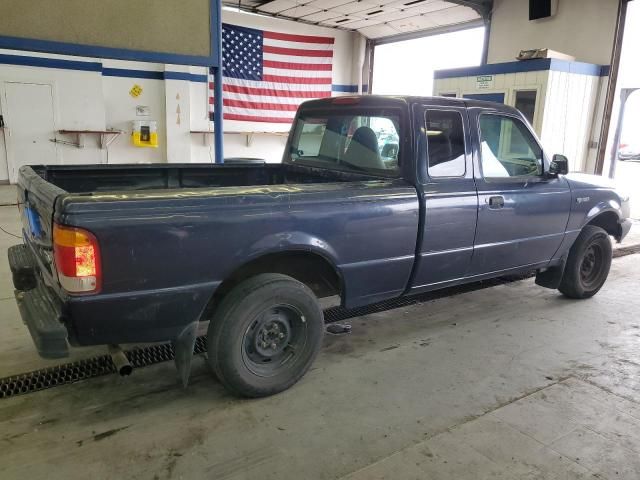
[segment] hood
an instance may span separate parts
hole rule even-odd
[[[616,182],[610,178],[597,175],[593,175],[581,173],[568,173],[565,177],[571,185],[572,190],[586,188],[604,188],[614,190],[616,190]]]
[[[592,190],[596,189],[601,190],[609,190],[618,197],[618,201],[622,204],[627,203],[630,197],[628,192],[625,191],[618,187],[616,181],[607,177],[600,176],[581,173],[570,173],[565,176],[570,185],[571,191],[586,190]]]

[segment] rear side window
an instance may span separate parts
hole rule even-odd
[[[428,171],[430,177],[460,177],[465,175],[466,170],[465,151],[464,132],[462,115],[457,111],[427,110],[426,116]]]

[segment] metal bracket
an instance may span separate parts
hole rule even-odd
[[[77,148],[84,148],[84,135],[91,134],[99,135],[99,144],[101,149],[108,148],[111,143],[123,132],[118,130],[108,130],[104,131],[100,130],[59,130],[58,133],[64,135],[70,135],[76,138],[76,142],[71,142],[55,139],[51,139],[52,142],[73,146]]]

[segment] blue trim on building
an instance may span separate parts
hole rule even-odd
[[[154,52],[87,45],[16,37],[0,36],[0,48],[80,56],[136,61],[171,64],[183,64],[187,65],[217,67],[219,60],[217,53],[218,41],[219,36],[216,28],[220,25],[218,18],[219,4],[220,0],[210,0],[210,52],[208,56],[185,55],[166,52]]]
[[[356,85],[347,85],[333,84],[332,87],[332,91],[336,92],[353,93],[357,93],[358,91],[358,86]]]
[[[181,80],[194,82],[199,83],[208,83],[208,76],[205,74],[194,74],[186,72],[179,72],[165,71],[164,74],[164,79],[169,80]]]
[[[102,71],[102,64],[98,62],[90,62],[66,60],[17,55],[8,55],[0,54],[0,64],[7,64],[23,66],[28,66],[48,68],[56,68],[61,69],[98,72]]]
[[[605,66],[579,62],[574,62],[556,59],[532,59],[534,60],[519,61],[502,63],[490,64],[474,67],[439,70],[434,72],[434,79],[439,79],[465,77],[483,75],[491,75],[515,73],[538,71],[559,71],[594,76],[606,76],[609,72],[609,66]]]
[[[358,85],[351,85],[333,84],[332,87],[332,92],[349,93],[358,93]],[[367,92],[368,89],[368,85],[364,85],[363,88],[363,92]]]
[[[165,78],[165,72],[159,71],[149,71],[129,69],[111,68],[102,68],[102,76],[116,77],[135,78],[147,79],[162,80]]]
[[[477,94],[463,94],[463,98],[467,99],[487,101],[505,104],[505,93],[479,93]]]
[[[196,74],[185,72],[157,71],[103,67],[103,64],[98,62],[89,62],[47,58],[18,55],[8,55],[0,54],[0,64],[37,67],[102,73],[103,76],[162,80],[166,79],[177,80],[183,80],[202,83],[206,83],[208,79],[206,74]]]
[[[197,74],[186,72],[164,71],[158,71],[105,67],[99,62],[89,62],[55,59],[43,57],[37,57],[17,55],[6,55],[0,54],[0,64],[4,64],[70,70],[96,72],[108,77],[135,78],[157,80],[180,80],[201,83],[208,83],[208,76],[205,74]],[[350,84],[332,84],[332,92],[337,93],[358,93],[358,85]],[[368,85],[363,85],[363,92],[368,92]]]
[[[551,66],[550,70],[593,76],[602,76],[603,68],[605,66],[581,62],[572,62],[555,59],[551,59]]]

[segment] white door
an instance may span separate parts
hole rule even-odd
[[[36,164],[49,164],[57,162],[56,144],[50,141],[55,135],[52,86],[48,84],[5,82],[5,97],[4,108],[5,134],[9,179],[11,183],[16,183],[19,169],[22,165]]]

